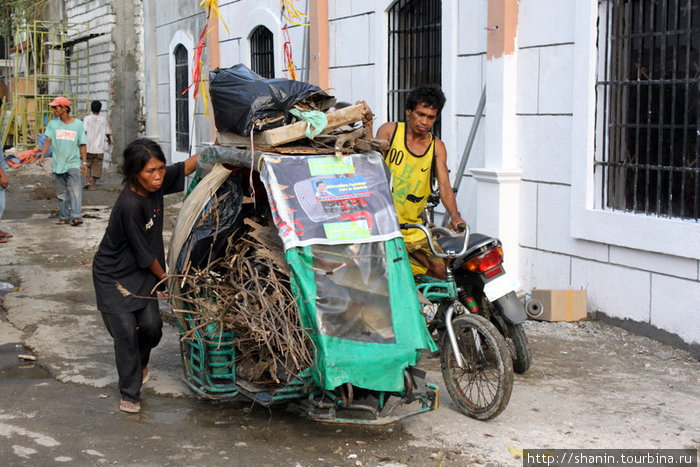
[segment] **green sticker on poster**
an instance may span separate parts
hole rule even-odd
[[[310,172],[312,176],[344,174],[355,174],[355,167],[351,156],[344,156],[340,157],[330,156],[329,157],[311,158],[308,160]]]
[[[324,226],[327,240],[339,241],[363,239],[371,236],[371,232],[367,225],[366,221],[362,220],[360,221],[339,222],[333,223],[325,223]]]

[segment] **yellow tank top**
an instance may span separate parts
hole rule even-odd
[[[406,139],[405,122],[398,122],[391,141],[390,149],[384,159],[392,175],[392,189],[393,199],[400,223],[413,223],[418,224],[423,223],[419,216],[424,208],[430,193],[430,182],[431,170],[434,154],[434,140],[431,134],[431,142],[424,154],[416,155],[407,148]],[[418,229],[403,230],[405,242],[413,242],[422,240],[426,236]]]

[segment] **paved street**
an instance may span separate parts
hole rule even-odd
[[[18,290],[5,296],[0,314],[0,439],[0,455],[6,465],[103,464],[132,465],[453,465],[486,464],[521,465],[519,450],[529,448],[697,448],[700,443],[700,387],[700,364],[690,354],[597,322],[567,323],[528,322],[526,328],[532,342],[534,365],[526,375],[517,375],[509,407],[490,423],[471,420],[458,413],[444,390],[440,409],[380,429],[317,424],[282,408],[268,410],[245,403],[198,401],[183,382],[177,334],[170,325],[152,360],[153,378],[144,389],[144,413],[134,416],[119,412],[112,344],[96,310],[90,271],[91,258],[106,226],[109,210],[105,204],[85,203],[86,223],[80,227],[59,226],[50,218],[55,201],[32,201],[31,194],[51,181],[48,174],[33,166],[22,172],[10,172],[13,188],[8,194],[9,202],[26,202],[32,211],[20,216],[17,208],[8,209],[14,218],[0,220],[3,229],[13,232],[16,238],[0,247],[0,280],[18,286]],[[432,382],[443,388],[437,360],[426,360],[422,363]],[[119,179],[113,176],[111,184],[98,188],[106,198],[116,196]],[[176,215],[179,200],[172,198],[168,212]],[[37,361],[19,359],[17,355],[33,355]]]

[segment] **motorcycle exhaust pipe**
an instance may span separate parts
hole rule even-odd
[[[544,310],[542,302],[538,299],[534,298],[531,298],[526,301],[525,310],[528,316],[533,319],[538,317],[542,314]]]

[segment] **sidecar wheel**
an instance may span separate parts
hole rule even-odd
[[[458,366],[448,333],[444,336],[441,349],[441,363],[443,376],[447,390],[459,410],[468,416],[480,420],[488,420],[494,418],[503,411],[509,402],[513,383],[513,365],[505,340],[495,327],[483,317],[471,314],[456,317],[452,323],[459,350],[464,364],[462,369]]]

